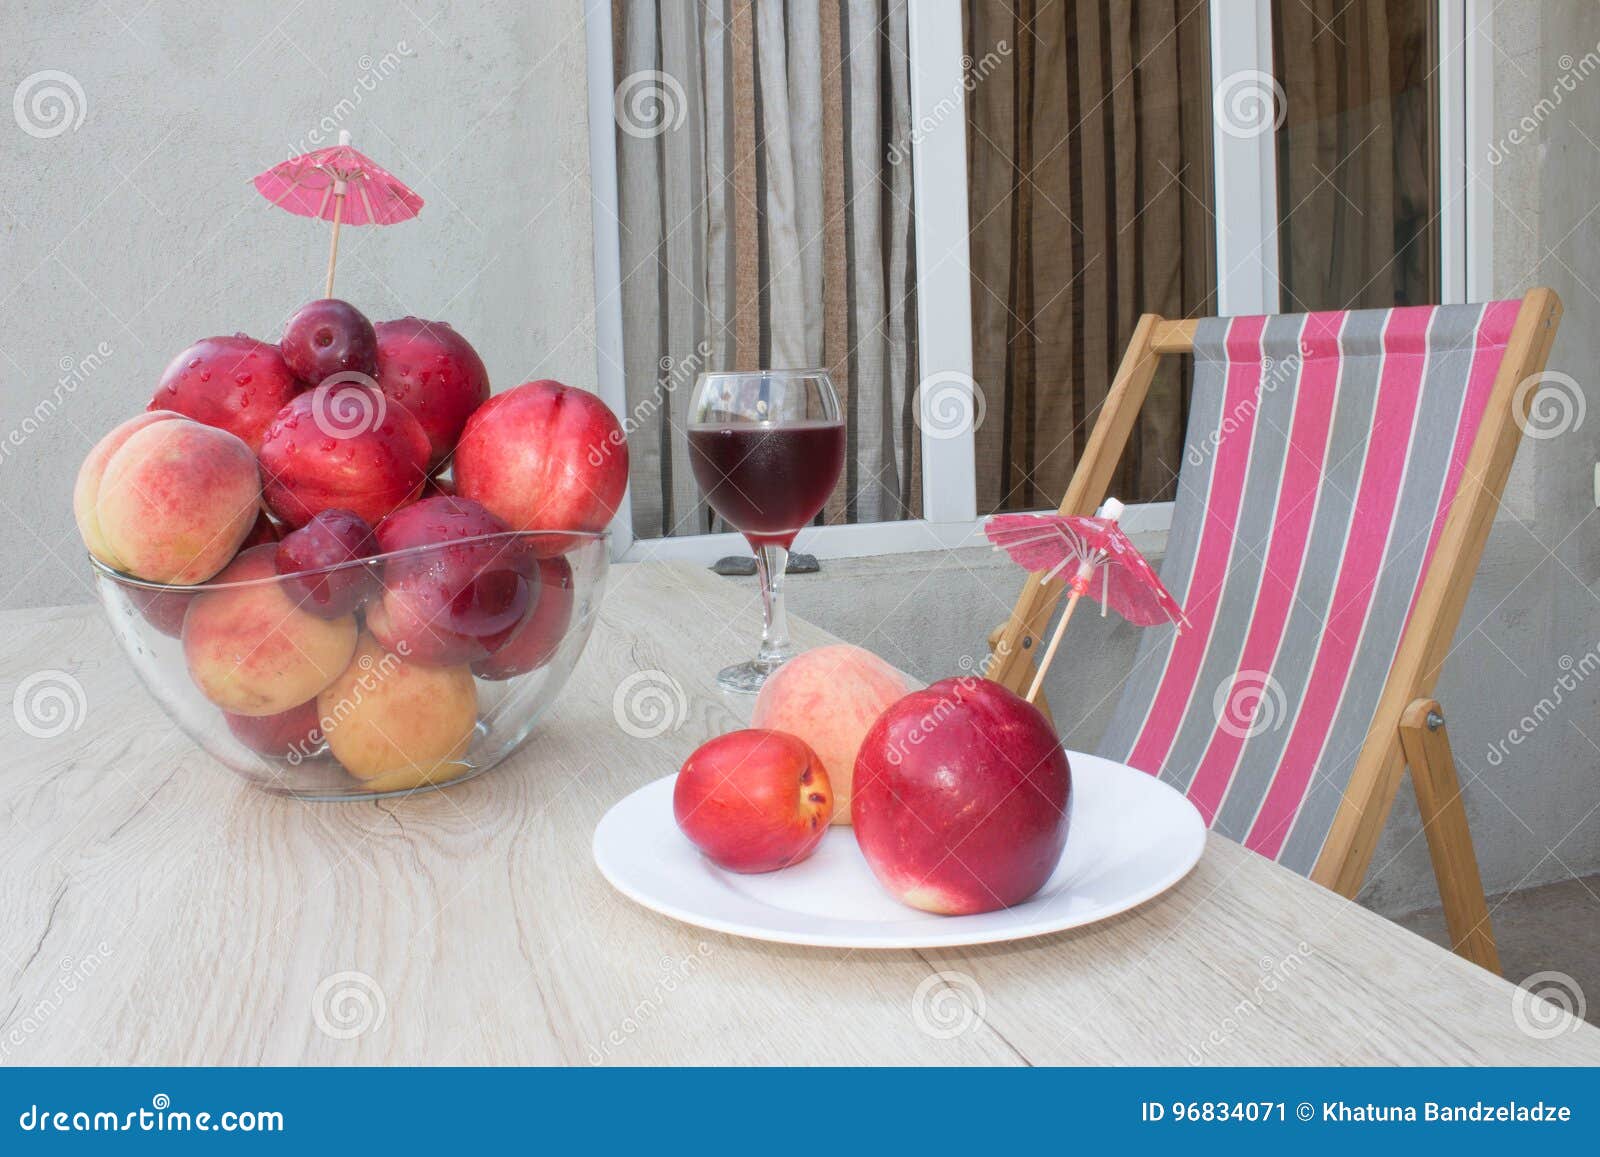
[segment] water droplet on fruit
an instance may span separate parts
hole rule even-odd
[[[201,359],[197,357],[189,361],[187,368],[192,369],[199,367],[201,364]]]
[[[235,380],[240,386],[248,385],[252,379],[251,373],[247,372],[242,372],[236,375]]]
[[[211,378],[212,374],[209,369],[201,370],[200,379],[203,382],[209,382]]]

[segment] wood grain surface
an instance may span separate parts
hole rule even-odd
[[[700,931],[641,909],[610,890],[591,862],[592,829],[612,802],[675,767],[704,738],[743,723],[750,704],[715,692],[714,671],[751,653],[759,622],[754,584],[680,565],[615,567],[595,635],[554,715],[519,754],[481,778],[438,793],[364,803],[311,804],[269,797],[245,786],[177,733],[138,682],[96,607],[0,614],[6,659],[0,689],[13,704],[0,754],[0,1063],[268,1064],[423,1063],[647,1064],[1600,1063],[1600,1030],[1549,1015],[1518,989],[1319,887],[1214,836],[1196,872],[1165,896],[1111,922],[1030,942],[962,951],[874,953],[779,947]],[[84,692],[61,725],[20,727],[17,690],[43,672],[65,673]],[[810,646],[831,637],[796,620],[796,642]]]

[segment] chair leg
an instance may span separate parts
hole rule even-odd
[[[1406,708],[1399,728],[1401,744],[1410,769],[1453,949],[1458,954],[1499,975],[1501,967],[1463,801],[1456,767],[1444,726],[1444,717],[1437,700],[1417,699]]]

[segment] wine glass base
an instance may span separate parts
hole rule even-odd
[[[754,694],[758,692],[768,677],[786,662],[790,656],[784,655],[771,658],[759,658],[727,667],[718,672],[717,684],[723,690],[740,694]]]

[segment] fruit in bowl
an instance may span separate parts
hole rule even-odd
[[[165,411],[154,411],[129,420],[104,437],[84,459],[74,490],[74,513],[84,541],[92,555],[109,566],[154,583],[189,585],[209,579],[227,564],[256,522],[262,497],[258,473],[248,446],[234,435]]]
[[[438,467],[452,452],[469,418],[490,396],[489,378],[483,362],[470,343],[446,323],[408,317],[376,325],[376,374],[379,388],[392,401],[407,409],[418,421],[430,439],[430,470]]]
[[[197,595],[184,616],[182,635],[183,652],[191,678],[207,698],[226,711],[245,716],[275,715],[312,699],[349,665],[356,645],[357,626],[353,614],[331,619],[304,610],[305,597],[298,587],[277,579],[274,544],[264,544],[244,552],[218,576],[211,589]]]
[[[262,437],[278,411],[305,387],[288,365],[279,346],[238,334],[201,339],[177,355],[165,369],[147,409],[175,412],[236,435],[254,451],[259,451]]]
[[[465,774],[471,767],[462,761],[477,726],[478,710],[476,684],[465,666],[424,666],[386,649],[369,633],[359,641],[354,660],[316,699],[329,749],[337,760],[370,791],[398,791],[447,781]]]
[[[1037,708],[992,680],[969,676],[945,680],[901,698],[878,718],[863,741],[854,770],[853,827],[860,848],[874,874],[891,894],[913,908],[946,915],[974,914],[1020,904],[1041,888],[1058,865],[1068,832],[1071,779],[1067,758],[1051,725]]]
[[[377,340],[373,324],[350,303],[336,299],[321,299],[301,307],[287,322],[280,344],[284,361],[299,379],[311,386],[319,385],[336,374],[357,375],[371,384],[377,367]]]
[[[576,529],[594,531],[603,530],[617,510],[628,481],[627,444],[618,420],[595,394],[548,380],[529,382],[494,397],[478,409],[467,422],[455,451],[453,470],[456,493],[480,503],[515,530]]]
[[[522,744],[562,690],[592,630],[609,560],[604,527],[620,498],[620,489],[581,525],[515,526],[457,487],[448,462],[463,428],[488,394],[487,376],[473,347],[447,326],[410,319],[374,326],[350,303],[329,299],[305,305],[289,321],[281,347],[242,337],[204,339],[174,359],[150,409],[108,433],[87,455],[74,486],[74,511],[113,630],[146,685],[174,721],[219,761],[266,790],[307,798],[368,797],[458,781],[492,767]],[[573,462],[589,450],[582,423],[506,424],[493,432],[507,461]],[[574,397],[574,414],[591,403]]]
[[[263,437],[260,453],[265,499],[272,513],[292,527],[301,527],[319,512],[331,508],[346,509],[373,525],[420,493],[425,482],[429,448],[427,436],[407,410],[389,403],[379,391],[347,382],[329,382],[294,398],[280,410]]]
[[[827,831],[834,802],[828,777],[811,749],[801,740],[784,732],[747,729],[724,734],[702,744],[681,767],[673,791],[674,817],[681,832],[718,866],[738,873],[763,873],[791,866],[811,856]]]
[[[833,824],[849,824],[854,766],[863,738],[882,712],[913,689],[905,675],[871,652],[845,643],[810,649],[788,661],[768,677],[757,696],[751,722],[753,727],[787,732],[804,740],[819,757],[834,791]]]

